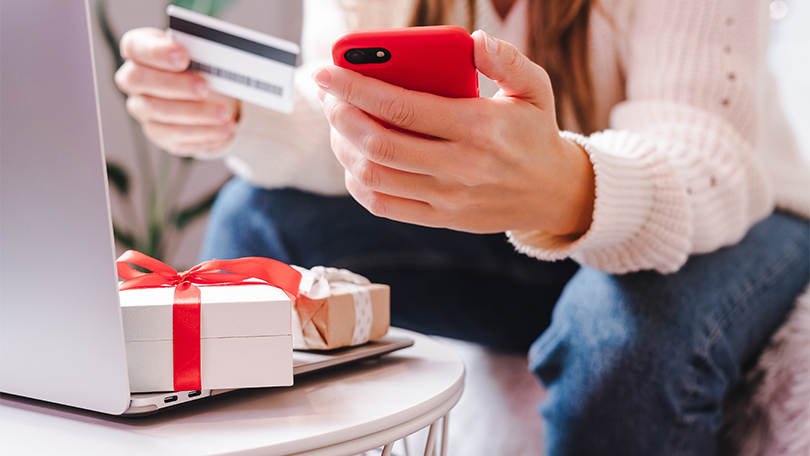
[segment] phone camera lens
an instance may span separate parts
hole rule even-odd
[[[363,62],[365,55],[364,51],[359,49],[351,49],[345,53],[345,57],[348,62],[357,64]]]

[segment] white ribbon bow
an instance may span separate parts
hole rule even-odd
[[[352,337],[351,345],[361,345],[369,340],[373,317],[370,293],[362,286],[372,283],[366,278],[345,269],[317,266],[307,269],[295,265],[291,266],[301,273],[302,277],[299,287],[299,294],[313,300],[320,300],[327,299],[332,296],[332,290],[340,290],[344,293],[351,293],[354,301],[355,321]],[[297,349],[308,349],[307,344],[303,335],[303,330],[297,310],[293,305],[292,319],[293,333],[293,347]]]

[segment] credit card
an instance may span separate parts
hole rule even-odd
[[[299,46],[295,43],[169,4],[166,11],[169,17],[169,36],[188,51],[191,62],[189,69],[197,72],[206,79],[211,89],[228,96],[284,113],[292,113],[294,104],[294,75],[297,56],[300,52]]]

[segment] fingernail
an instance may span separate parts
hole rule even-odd
[[[488,53],[495,54],[498,50],[499,44],[495,39],[485,32],[483,32],[485,37],[485,49]]]
[[[207,84],[203,81],[196,81],[193,85],[193,92],[200,97],[205,97],[207,93]]]
[[[317,92],[318,98],[319,98],[321,102],[323,102],[327,93],[325,90],[319,88]]]
[[[312,76],[313,81],[320,86],[325,89],[329,88],[332,81],[331,75],[328,70],[322,67],[316,70],[315,71]]]
[[[187,65],[187,62],[183,53],[178,51],[170,52],[170,58],[174,66],[179,69],[185,69]]]

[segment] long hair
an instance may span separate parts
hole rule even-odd
[[[527,56],[547,71],[552,84],[557,112],[572,115],[582,132],[588,134],[595,130],[594,90],[590,74],[588,36],[588,27],[591,8],[596,5],[596,0],[574,0],[570,1],[548,0],[529,0],[528,9],[528,27],[529,33]],[[416,0],[410,26],[445,24],[449,13],[453,10],[455,0]],[[468,4],[468,16],[466,24],[460,24],[473,31],[476,12],[476,0],[466,0]]]

